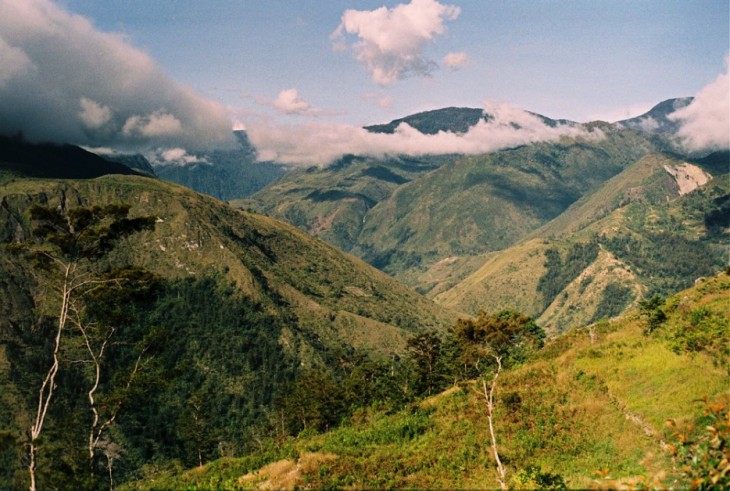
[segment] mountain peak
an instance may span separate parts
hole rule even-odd
[[[687,106],[693,101],[693,97],[676,98],[668,99],[659,103],[653,107],[647,112],[639,116],[625,120],[617,121],[615,124],[628,128],[652,133],[663,134],[674,134],[678,129],[679,123],[669,118],[670,115],[679,109]]]
[[[466,132],[481,120],[488,121],[490,118],[482,109],[462,107],[447,107],[447,108],[425,111],[394,120],[388,123],[366,126],[365,129],[374,133],[383,133],[392,134],[401,123],[405,123],[416,129],[423,134],[435,134],[441,131],[460,133]]]

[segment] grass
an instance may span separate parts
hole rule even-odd
[[[593,326],[593,341],[585,328],[575,329],[552,339],[536,357],[523,365],[503,372],[499,379],[495,417],[497,444],[513,488],[530,485],[513,479],[531,468],[562,477],[569,488],[636,486],[640,483],[659,487],[687,485],[662,445],[673,438],[663,424],[669,417],[680,422],[692,422],[701,414],[701,399],[728,403],[730,379],[724,365],[718,365],[715,352],[673,350],[671,335],[691,323],[698,308],[730,320],[727,292],[730,288],[730,276],[722,274],[672,298],[665,305],[669,319],[652,335],[644,335],[644,323],[636,314],[609,323],[605,321]],[[163,487],[199,486],[225,489],[254,488],[265,483],[288,482],[284,487],[337,488],[416,488],[481,489],[498,487],[484,400],[477,381],[465,382],[392,414],[376,407],[359,410],[348,423],[323,434],[305,433],[247,457],[213,462],[200,469],[179,474],[170,473],[155,482]],[[154,487],[149,481],[138,484],[142,488]],[[257,464],[259,471],[251,474]]]

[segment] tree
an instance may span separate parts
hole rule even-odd
[[[480,312],[476,319],[460,319],[450,333],[458,347],[460,363],[464,370],[464,375],[470,378],[477,377],[481,380],[481,394],[485,400],[492,448],[501,489],[507,489],[506,470],[499,455],[494,423],[495,417],[495,406],[494,395],[497,385],[497,381],[503,367],[503,359],[512,365],[524,361],[531,351],[543,346],[545,336],[544,332],[529,316],[510,310],[505,310],[491,314]],[[491,381],[487,387],[487,378],[491,373]]]
[[[493,355],[496,365],[496,369],[493,375],[489,391],[487,391],[486,378],[482,378],[482,386],[487,408],[487,415],[493,452],[499,477],[498,479],[501,489],[507,490],[506,479],[506,472],[499,455],[495,434],[493,421],[494,417],[494,393],[498,377],[502,369],[501,356]]]
[[[120,378],[119,387],[109,387],[106,394],[99,394],[102,382],[102,370],[105,357],[114,344],[113,338],[122,326],[133,322],[132,310],[134,306],[147,302],[156,296],[155,291],[158,287],[158,279],[150,273],[136,268],[127,268],[120,270],[113,270],[99,275],[99,286],[86,294],[81,303],[77,298],[72,301],[70,309],[73,314],[70,319],[73,328],[80,336],[80,350],[88,355],[84,362],[91,367],[91,377],[87,393],[87,397],[92,418],[89,428],[88,442],[89,466],[93,476],[97,448],[101,448],[104,434],[114,422],[126,399],[132,385],[139,374],[152,360],[152,347],[154,343],[149,335],[135,346],[135,357],[129,373]],[[111,462],[107,456],[109,470],[111,473]],[[109,282],[103,280],[114,280]]]
[[[452,329],[450,336],[458,347],[459,359],[464,378],[473,378],[482,373],[481,364],[491,359],[496,355],[502,357],[503,363],[509,366],[523,362],[530,353],[544,345],[545,333],[535,322],[533,318],[524,314],[510,310],[504,310],[489,314],[481,311],[476,319],[460,319]]]
[[[25,245],[37,269],[43,273],[42,280],[54,293],[57,303],[55,310],[57,319],[52,354],[52,362],[41,384],[35,418],[29,432],[29,471],[31,491],[36,491],[36,464],[37,441],[41,434],[56,387],[56,379],[60,366],[59,356],[63,335],[70,317],[78,314],[85,297],[102,285],[117,282],[116,278],[101,278],[97,262],[113,249],[117,240],[142,230],[154,228],[155,219],[151,217],[127,218],[130,206],[124,205],[114,205],[72,208],[68,210],[53,209],[36,205],[30,209],[32,241]],[[96,353],[103,356],[105,341]],[[93,408],[93,390],[89,395]]]
[[[639,302],[640,316],[646,319],[647,325],[644,331],[646,335],[650,334],[664,323],[667,319],[666,313],[662,308],[664,304],[664,298],[660,295],[656,294],[649,298]]]
[[[416,366],[419,385],[416,389],[421,393],[431,395],[435,388],[439,386],[441,375],[438,371],[439,360],[441,356],[442,341],[434,331],[429,331],[417,335],[407,340],[407,348],[411,355]]]

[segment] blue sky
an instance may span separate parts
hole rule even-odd
[[[102,150],[141,151],[152,157],[176,155],[182,163],[195,161],[194,151],[234,144],[230,127],[246,128],[262,159],[323,164],[345,153],[482,152],[571,133],[570,127],[556,133],[525,116],[523,109],[555,118],[584,122],[596,119],[614,121],[638,115],[665,99],[703,94],[683,116],[684,139],[709,148],[725,148],[730,134],[727,61],[730,50],[730,3],[726,0],[509,0],[394,0],[390,1],[236,0],[0,0],[0,134],[21,132],[30,140],[64,141]],[[362,130],[363,125],[386,122],[412,113],[449,106],[482,107],[505,118],[464,138],[425,138],[406,129],[390,137],[373,136]],[[523,131],[518,136],[509,121],[519,120]]]
[[[281,90],[296,88],[299,97],[323,112],[317,117],[362,124],[385,121],[420,110],[453,105],[479,107],[484,99],[498,100],[553,117],[584,121],[598,117],[621,118],[667,98],[692,95],[723,71],[724,59],[729,49],[730,4],[725,0],[698,1],[642,0],[527,1],[445,0],[440,3],[460,7],[459,16],[443,22],[445,31],[424,45],[423,56],[438,63],[449,52],[465,52],[469,61],[457,71],[441,66],[428,77],[413,76],[384,86],[375,83],[351,52],[335,52],[330,37],[347,9],[369,11],[384,6],[392,9],[402,1],[212,1],[128,0],[124,1],[64,0],[67,10],[90,18],[100,30],[125,33],[133,45],[147,52],[179,81],[227,105],[257,111],[269,110],[255,101],[274,100]],[[385,107],[378,106],[379,98],[391,103]]]

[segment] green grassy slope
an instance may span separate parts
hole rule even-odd
[[[556,338],[525,364],[501,373],[497,387],[495,429],[501,458],[507,468],[507,478],[513,488],[534,488],[529,469],[562,477],[569,488],[634,486],[685,487],[690,483],[671,458],[669,443],[678,446],[678,439],[664,423],[670,418],[679,424],[695,423],[691,439],[698,438],[707,423],[702,417],[704,397],[711,403],[730,405],[730,374],[727,370],[730,309],[730,276],[723,273],[673,297],[662,306],[668,318],[653,334],[645,334],[646,322],[635,314],[611,323],[605,322],[593,327],[593,336],[583,327]],[[298,438],[270,445],[243,458],[223,459],[189,471],[159,474],[130,485],[126,489],[184,488],[188,489],[323,488],[358,488],[481,489],[498,487],[483,397],[475,383],[466,383],[393,414],[374,409],[364,410],[347,425],[323,434],[301,434]]]

